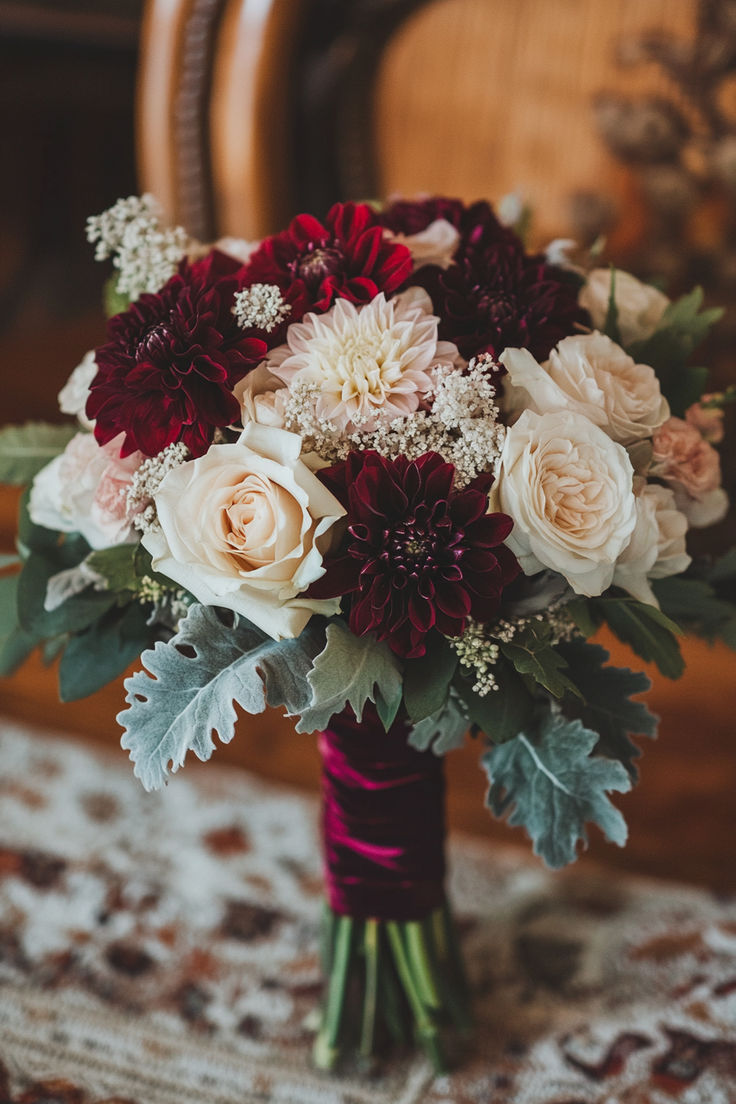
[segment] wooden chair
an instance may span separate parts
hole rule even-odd
[[[138,109],[141,182],[159,197],[170,216],[204,238],[227,233],[253,239],[278,228],[298,209],[324,210],[334,200],[436,191],[472,199],[518,191],[537,211],[535,234],[540,241],[570,230],[571,208],[580,192],[608,193],[619,202],[630,202],[630,180],[596,136],[592,99],[607,88],[634,94],[674,94],[666,76],[652,63],[623,73],[617,62],[617,45],[655,27],[687,38],[694,33],[698,0],[648,0],[647,4],[587,0],[397,0],[148,0],[143,36]]]

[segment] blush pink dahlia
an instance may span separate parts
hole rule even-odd
[[[326,311],[338,297],[359,304],[370,302],[380,291],[390,295],[411,275],[412,261],[408,247],[386,240],[375,212],[366,204],[334,204],[322,222],[308,213],[297,216],[286,231],[265,239],[246,265],[244,284],[263,283],[277,285],[291,306],[290,321],[298,321],[307,310]]]
[[[453,489],[455,469],[436,453],[427,453],[412,462],[402,456],[392,461],[371,450],[350,454],[346,461],[318,474],[347,510],[348,532],[339,552],[325,559],[326,574],[310,588],[310,596],[325,598],[346,595],[350,604],[349,625],[357,636],[372,632],[380,640],[386,640],[395,653],[408,659],[425,655],[428,636],[435,632],[454,638],[462,633],[469,617],[484,623],[497,615],[503,589],[521,570],[513,554],[502,544],[512,529],[512,519],[502,513],[489,514],[487,492],[491,476],[480,476],[464,490]]]
[[[436,367],[445,372],[453,370],[458,350],[450,343],[437,341],[438,319],[432,314],[430,298],[422,289],[412,288],[390,300],[381,293],[370,302],[359,307],[341,298],[327,314],[308,314],[302,322],[291,325],[287,332],[287,343],[270,353],[267,363],[269,370],[288,385],[303,383],[316,384],[319,390],[316,414],[343,432],[372,431],[379,425],[409,415],[418,409],[421,398],[436,386],[430,370]]]
[[[211,443],[215,428],[227,426],[239,419],[240,407],[232,392],[235,384],[266,355],[268,344],[259,337],[243,334],[232,312],[234,294],[239,287],[242,267],[236,260],[216,251],[194,264],[185,263],[157,294],[144,294],[126,311],[110,319],[107,343],[96,351],[97,373],[91,384],[85,413],[95,421],[95,438],[103,445],[124,433],[122,457],[138,450],[151,458],[173,442],[183,441],[194,457],[204,454]]]

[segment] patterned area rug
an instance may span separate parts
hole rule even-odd
[[[121,753],[105,755],[7,723],[0,725],[0,1095],[1,1104],[386,1104],[732,1104],[736,1099],[736,903],[683,887],[579,871],[552,876],[521,851],[493,849],[462,839],[452,840],[452,890],[477,1000],[477,1046],[456,1075],[435,1079],[423,1060],[396,1059],[383,1071],[345,1071],[341,1077],[320,1076],[309,1068],[312,1014],[319,991],[316,933],[320,908],[320,852],[313,801],[234,772],[190,766],[160,795],[145,795]]]

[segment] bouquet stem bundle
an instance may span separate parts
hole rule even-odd
[[[417,751],[407,743],[407,723],[399,719],[386,732],[375,709],[365,708],[361,723],[349,709],[334,717],[319,741],[323,759],[323,817],[328,895],[323,924],[323,966],[327,982],[320,1026],[313,1050],[317,1067],[332,1070],[346,1050],[356,1048],[362,1060],[369,1060],[388,1038],[401,1045],[414,1040],[424,1049],[438,1072],[448,1067],[440,1028],[451,1025],[465,1033],[470,1027],[468,990],[454,924],[444,893],[445,853],[444,760],[430,752]]]

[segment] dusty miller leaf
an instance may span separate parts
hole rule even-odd
[[[213,608],[196,605],[190,609],[177,634],[167,643],[160,642],[141,656],[145,669],[125,680],[127,708],[116,718],[125,730],[121,742],[135,764],[135,773],[147,790],[161,788],[170,770],[180,769],[189,750],[205,762],[216,748],[212,736],[216,733],[224,744],[232,740],[236,718],[234,701],[247,713],[258,714],[268,706],[285,706],[289,714],[300,713],[308,704],[307,674],[325,639],[321,624],[314,617],[297,639],[275,641],[243,618],[237,618],[232,628],[221,621]]]
[[[31,482],[37,473],[64,450],[67,444],[78,430],[74,425],[54,425],[43,422],[28,422],[23,425],[9,425],[0,430],[0,483],[22,486]]]
[[[308,707],[300,711],[302,715],[296,727],[298,732],[324,731],[333,715],[350,705],[359,721],[367,699],[379,706],[379,713],[390,714],[400,704],[402,692],[402,680],[399,662],[387,645],[368,635],[356,637],[341,620],[333,620],[327,625],[325,649],[315,658],[314,665],[307,676],[312,695]]]
[[[599,738],[594,753],[622,762],[635,782],[639,774],[632,760],[640,756],[640,750],[629,737],[633,734],[655,738],[658,718],[651,713],[643,702],[630,700],[632,695],[644,693],[650,689],[651,682],[644,673],[608,665],[609,653],[600,646],[577,641],[572,641],[559,647],[575,673],[576,683],[584,698],[584,702],[571,698],[566,698],[563,706],[566,717],[578,719],[589,729],[596,732]]]
[[[451,692],[444,704],[434,713],[415,724],[409,732],[408,741],[411,746],[423,752],[430,748],[438,757],[453,749],[463,746],[470,724],[470,719],[462,702],[456,694]]]
[[[501,818],[510,808],[509,825],[524,825],[534,844],[534,850],[551,868],[558,868],[575,860],[578,839],[587,844],[586,822],[596,823],[610,841],[622,846],[626,842],[627,831],[624,819],[607,797],[607,791],[627,792],[632,782],[621,763],[589,755],[598,741],[597,734],[586,729],[580,721],[568,721],[560,715],[548,713],[536,740],[521,732],[514,740],[494,747],[481,758],[491,782],[486,801],[495,815]]]

